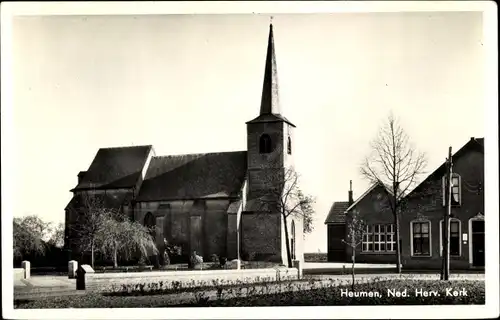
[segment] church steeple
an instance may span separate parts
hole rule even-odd
[[[256,118],[250,121],[246,122],[247,124],[258,123],[284,122],[295,128],[295,126],[287,118],[283,116],[280,104],[279,97],[278,74],[274,41],[273,26],[271,21],[269,28],[269,33],[267,47],[267,51],[263,83],[261,100],[260,113]]]
[[[265,67],[264,79],[263,83],[262,96],[260,114],[281,114],[280,106],[279,101],[279,92],[278,79],[276,57],[274,42],[273,30],[273,26],[271,22],[269,29],[269,32],[267,49],[267,53]]]

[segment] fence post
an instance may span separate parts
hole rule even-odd
[[[78,269],[78,262],[74,260],[72,260],[68,262],[68,278],[72,279],[76,278],[76,274]]]
[[[303,269],[302,262],[299,260],[294,260],[293,263],[294,268],[297,268],[298,272],[298,279],[301,279],[303,275]]]

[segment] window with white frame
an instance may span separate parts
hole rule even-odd
[[[460,256],[461,252],[460,247],[461,243],[460,242],[460,228],[461,230],[460,220],[456,219],[451,219],[450,222],[450,256]],[[441,244],[440,246],[441,250],[441,255],[443,252],[443,248],[445,241],[445,225],[443,220],[440,221]]]
[[[430,236],[431,238],[430,229],[430,221],[412,221],[411,224],[412,256],[430,256]]]
[[[451,180],[452,184],[451,189],[451,205],[455,206],[459,206],[461,203],[461,176],[453,172]],[[446,204],[446,176],[442,178],[442,182],[443,206],[447,205]]]
[[[378,224],[374,225],[367,225],[363,234],[362,249],[363,252],[391,252],[395,250],[395,244],[394,225],[392,224],[384,225],[386,224]]]

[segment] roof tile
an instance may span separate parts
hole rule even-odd
[[[334,202],[325,221],[325,224],[332,223],[344,223],[345,221],[345,212],[346,210],[349,206],[349,202],[345,201],[343,202]]]
[[[245,178],[247,166],[246,159],[246,151],[241,151],[237,152],[229,152],[198,154],[176,155],[153,157],[151,161],[137,199],[139,201],[173,200],[178,199],[194,199],[224,197],[236,197],[238,196]]]
[[[114,148],[103,148],[99,149],[88,170],[82,174],[81,180],[75,188],[75,190],[92,188],[99,189],[126,188],[131,188],[136,184],[152,147],[153,146],[147,146],[120,147]]]

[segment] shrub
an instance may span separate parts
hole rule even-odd
[[[219,256],[216,254],[212,254],[210,257],[210,261],[214,263],[218,263],[219,261]]]
[[[95,293],[87,293],[83,295],[59,297],[46,297],[32,301],[21,300],[17,299],[14,303],[16,308],[77,308],[162,307],[167,306],[190,307],[201,306],[222,307],[251,306],[317,306],[340,305],[439,305],[462,304],[485,304],[485,288],[484,281],[455,280],[450,282],[422,280],[406,280],[372,281],[368,283],[358,283],[357,292],[367,291],[380,292],[382,297],[349,297],[341,296],[341,290],[350,290],[350,285],[346,283],[337,287],[342,281],[336,278],[330,281],[300,281],[284,282],[276,284],[268,283],[258,285],[241,285],[241,281],[231,282],[232,286],[223,285],[221,282],[215,283],[216,287],[211,286],[210,290],[215,292],[216,300],[209,300],[207,293],[208,283],[198,285],[206,287],[195,289],[185,287],[181,282],[173,282],[169,284],[140,284],[121,287],[122,292],[134,292],[135,296],[111,296]],[[408,293],[414,293],[415,289],[432,290],[438,291],[441,295],[437,297],[417,297],[413,294],[406,298],[391,297],[387,295],[387,289],[403,291],[406,289]],[[464,288],[467,292],[466,296],[448,296],[444,293],[448,287],[459,289]],[[173,295],[165,294],[152,295],[152,292],[173,293]],[[171,288],[167,291],[161,288]]]

